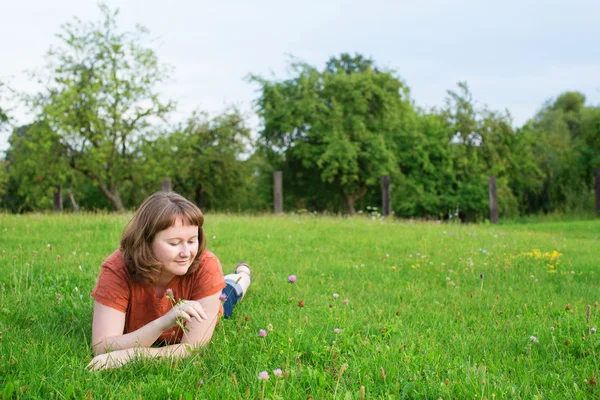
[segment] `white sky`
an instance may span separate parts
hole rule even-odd
[[[587,96],[588,104],[600,104],[600,52],[597,45],[600,34],[600,0],[376,0],[366,1],[334,0],[274,1],[268,0],[190,1],[186,0],[156,1],[108,0],[109,7],[121,9],[118,22],[122,29],[131,30],[138,23],[150,29],[160,61],[175,67],[170,82],[161,88],[165,98],[173,99],[179,104],[173,120],[182,119],[197,108],[216,114],[234,103],[250,116],[257,88],[243,79],[250,73],[267,75],[273,72],[280,78],[284,78],[289,53],[321,69],[328,58],[344,52],[360,53],[375,60],[379,66],[395,69],[411,89],[412,97],[420,107],[443,106],[447,90],[455,88],[458,81],[467,81],[476,101],[498,110],[509,109],[516,125],[521,125],[536,113],[545,101],[567,90],[579,90]],[[0,8],[0,80],[7,81],[18,91],[35,91],[36,87],[23,71],[43,67],[45,54],[56,39],[61,25],[78,17],[83,20],[99,20],[100,13],[95,0],[20,0],[9,2],[5,0]],[[21,108],[12,112],[18,123],[29,123],[31,118]],[[0,133],[0,149],[5,149],[8,133]],[[257,117],[250,117],[251,126],[256,126]]]

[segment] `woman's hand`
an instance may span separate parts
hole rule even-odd
[[[193,318],[200,322],[207,320],[207,315],[200,303],[197,301],[181,300],[166,314],[159,319],[164,331],[171,328],[181,322],[190,322]]]
[[[90,371],[96,371],[122,367],[124,365],[133,360],[138,360],[151,359],[157,357],[168,357],[175,359],[189,355],[190,346],[185,344],[177,344],[156,348],[149,348],[139,347],[121,350],[116,350],[95,356],[86,368]]]
[[[120,367],[127,363],[130,359],[129,354],[126,350],[121,350],[117,351],[114,351],[98,355],[93,358],[86,368],[91,371],[95,371]]]

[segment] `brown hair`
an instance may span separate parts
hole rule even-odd
[[[181,216],[189,225],[198,225],[198,237],[199,245],[197,254],[186,274],[192,273],[200,267],[199,260],[206,243],[204,232],[202,227],[204,221],[202,212],[197,206],[177,193],[171,192],[157,192],[146,199],[140,206],[124,230],[121,240],[121,249],[123,253],[124,259],[133,282],[154,283],[160,274],[163,265],[156,258],[152,250],[152,244],[156,234],[175,225],[177,216]]]

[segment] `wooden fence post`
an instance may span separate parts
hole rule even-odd
[[[164,178],[162,182],[162,191],[166,191],[168,192],[172,191],[172,179],[170,178]]]
[[[390,179],[390,175],[382,176],[381,184],[382,194],[382,214],[385,216],[389,216],[391,213],[391,200]]]
[[[596,212],[599,217],[600,215],[600,168],[596,168],[595,171],[595,187],[596,207]]]
[[[489,189],[489,198],[490,216],[490,220],[492,224],[498,224],[498,205],[496,185],[496,176],[490,176],[488,185]]]
[[[62,188],[62,187],[61,183],[60,185],[56,185],[54,193],[54,211],[62,212],[63,210]]]
[[[283,213],[283,204],[282,181],[282,171],[276,171],[273,173],[274,183],[274,213],[279,214]]]

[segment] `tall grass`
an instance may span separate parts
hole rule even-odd
[[[219,323],[210,345],[177,362],[162,360],[131,363],[120,369],[94,373],[84,368],[91,359],[90,343],[93,300],[90,296],[102,260],[116,248],[128,215],[0,216],[0,394],[5,398],[220,398],[342,399],[375,398],[598,398],[600,332],[592,333],[600,324],[600,301],[598,261],[600,221],[559,222],[530,225],[481,226],[406,222],[364,218],[347,219],[309,216],[251,217],[206,215],[207,246],[220,257],[226,273],[241,259],[251,263],[254,281],[244,301],[236,308],[233,318]],[[267,382],[257,379],[262,370],[271,374]],[[287,283],[290,274],[297,275],[296,283]],[[266,338],[257,336],[260,329],[268,330]],[[278,367],[283,371],[281,378],[273,375]]]

